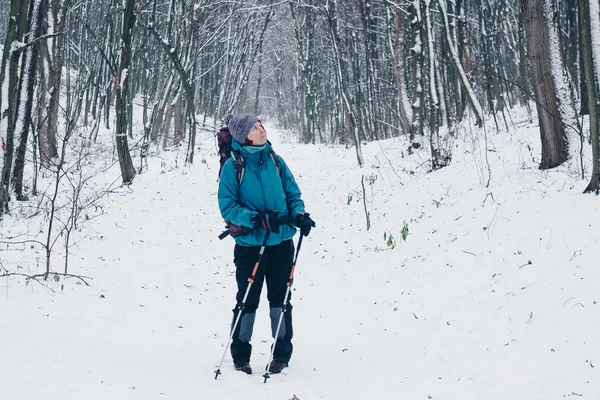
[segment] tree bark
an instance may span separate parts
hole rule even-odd
[[[414,150],[421,148],[424,144],[424,111],[425,99],[423,73],[424,58],[423,53],[422,32],[423,26],[421,9],[420,6],[421,0],[415,0],[411,6],[411,27],[413,35],[413,41],[411,50],[412,62],[411,68],[412,92],[412,129],[410,132],[410,145],[407,153],[412,154]]]
[[[289,4],[294,30],[298,55],[298,63],[300,68],[299,81],[300,92],[299,101],[300,105],[298,111],[302,129],[302,141],[305,143],[314,143],[316,135],[318,114],[316,97],[318,93],[318,88],[316,84],[315,67],[315,17],[312,7],[295,6],[291,1]],[[298,7],[299,12],[295,12],[295,7]]]
[[[116,98],[115,108],[116,112],[116,122],[115,126],[117,151],[121,172],[123,184],[131,184],[135,176],[136,172],[131,157],[128,146],[128,139],[127,132],[131,116],[128,112],[131,99],[129,91],[130,82],[132,78],[128,76],[131,60],[131,53],[132,31],[135,23],[134,4],[135,0],[126,0],[125,7],[123,11],[122,18],[121,47],[120,60],[115,78]]]
[[[349,116],[352,129],[352,137],[356,150],[357,160],[360,167],[364,166],[364,159],[360,139],[361,134],[360,130],[360,126],[357,120],[356,111],[350,100],[349,84],[346,79],[347,75],[347,64],[341,52],[342,42],[338,33],[336,9],[336,2],[334,1],[330,6],[326,6],[326,11],[332,42],[336,67],[336,76],[342,102]]]
[[[65,40],[66,14],[71,0],[49,0],[50,9],[53,20],[52,25],[53,33],[60,33],[52,42],[52,46],[48,53],[48,75],[44,78],[49,95],[48,108],[41,110],[43,115],[41,117],[43,123],[39,132],[40,159],[43,164],[47,164],[53,158],[58,157],[57,132],[58,128],[60,92],[64,62],[63,51]]]
[[[16,43],[21,43],[24,41],[23,37],[26,32],[29,0],[12,0],[11,3],[9,24],[3,50],[0,74],[0,114],[5,115],[7,119],[6,130],[6,143],[2,150],[3,154],[4,152],[2,173],[0,177],[0,217],[9,210],[8,204],[9,200],[10,186],[14,148],[14,137],[16,129],[18,114],[19,84],[20,79],[19,74],[19,62],[22,51],[17,47],[12,47]],[[7,91],[2,90],[6,85]],[[5,79],[9,80],[5,86]],[[8,77],[5,75],[8,70]],[[6,101],[6,106],[2,103]]]
[[[534,95],[536,100],[542,147],[540,169],[549,169],[560,165],[568,159],[568,143],[558,103],[556,83],[552,73],[551,67],[549,36],[549,22],[544,5],[544,0],[521,0],[529,54],[532,71]]]
[[[452,55],[452,59],[457,70],[458,70],[461,84],[467,95],[476,117],[477,123],[480,127],[483,123],[483,112],[480,104],[468,79],[467,74],[461,65],[457,50],[454,45],[450,32],[447,14],[446,0],[439,0],[439,6],[442,16],[447,39],[450,49]]]
[[[414,128],[412,124],[412,111],[408,97],[406,86],[405,71],[405,56],[406,52],[405,47],[405,36],[404,32],[405,28],[405,24],[404,11],[400,10],[396,10],[396,20],[395,41],[396,45],[394,50],[395,62],[395,75],[398,94],[398,107],[402,129],[404,133],[413,136]]]
[[[598,12],[599,8],[597,4],[590,6],[590,0],[582,0],[580,8],[580,24],[582,44],[581,50],[585,75],[585,81],[587,84],[587,96],[589,108],[590,132],[592,147],[592,172],[590,181],[583,193],[593,192],[599,195],[600,189],[600,125],[598,119],[600,116],[600,83],[598,80],[600,69],[600,61],[594,57],[593,47],[600,46],[600,43],[593,43],[591,32],[591,18],[599,18]]]
[[[15,192],[16,199],[20,201],[26,199],[23,194],[23,175],[25,163],[25,158],[29,134],[32,123],[32,111],[34,100],[35,77],[36,77],[38,54],[38,44],[29,45],[24,54],[24,61],[21,67],[21,89],[19,90],[22,104],[24,103],[24,110],[19,112],[19,118],[21,122],[21,127],[19,144],[17,148],[12,178],[12,182]],[[31,36],[27,36],[26,43],[34,41],[40,37],[43,19],[40,2],[34,2],[29,9],[28,18],[28,27],[27,31]]]
[[[163,40],[155,29],[151,28],[151,31],[163,48],[169,55],[178,74],[184,91],[186,103],[186,109],[187,117],[190,118],[190,140],[186,159],[186,163],[193,163],[196,132],[196,126],[194,94],[193,84],[189,76],[181,62],[177,53],[171,45]],[[188,62],[190,59],[188,56]]]

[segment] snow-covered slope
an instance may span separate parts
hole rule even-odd
[[[216,201],[218,163],[211,135],[201,138],[195,165],[183,166],[181,155],[170,151],[151,158],[148,172],[138,176],[130,188],[116,188],[101,204],[72,247],[68,272],[88,277],[89,287],[74,278],[26,285],[23,276],[0,277],[0,339],[0,391],[2,399],[268,399],[287,400],[389,398],[414,399],[600,399],[600,311],[599,278],[600,202],[596,196],[580,194],[586,184],[567,166],[548,172],[538,171],[539,135],[537,128],[526,124],[509,132],[489,133],[490,180],[480,131],[459,130],[452,166],[428,174],[427,153],[406,156],[405,141],[394,139],[364,145],[366,167],[358,168],[353,148],[296,144],[266,124],[276,150],[293,170],[317,227],[303,243],[294,284],[295,351],[289,367],[264,384],[261,375],[269,356],[270,339],[266,297],[258,313],[253,341],[252,377],[234,370],[228,355],[218,381],[214,373],[226,345],[235,291],[232,239],[217,240],[223,228]],[[42,272],[43,256],[28,246],[2,246],[0,261],[5,269],[26,274]],[[34,222],[7,218],[0,234],[4,241]],[[118,178],[118,168],[108,171],[106,182]],[[370,214],[371,229],[366,229],[365,206]],[[61,256],[55,256],[55,269],[61,271]],[[404,222],[409,231],[405,241],[401,238]],[[364,176],[366,206],[360,177]]]

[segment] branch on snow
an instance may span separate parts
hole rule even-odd
[[[51,274],[57,282],[61,276],[67,278],[75,278],[83,282],[87,286],[91,286],[85,279],[94,279],[86,276],[72,275],[74,274],[56,273],[52,272],[48,273],[31,275],[27,274],[18,273],[10,272],[5,272],[7,273],[0,274],[0,278],[4,277],[15,276],[21,276],[26,278],[26,280],[34,280],[38,282],[41,277],[45,282]]]

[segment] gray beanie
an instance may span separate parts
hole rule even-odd
[[[257,117],[251,114],[228,114],[224,119],[224,124],[228,127],[231,134],[234,139],[241,144],[245,144],[246,139],[250,131],[255,123],[259,121]]]

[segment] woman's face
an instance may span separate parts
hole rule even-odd
[[[252,141],[252,146],[260,146],[266,143],[267,139],[266,132],[261,122],[257,121],[253,126],[250,131],[247,138]]]

